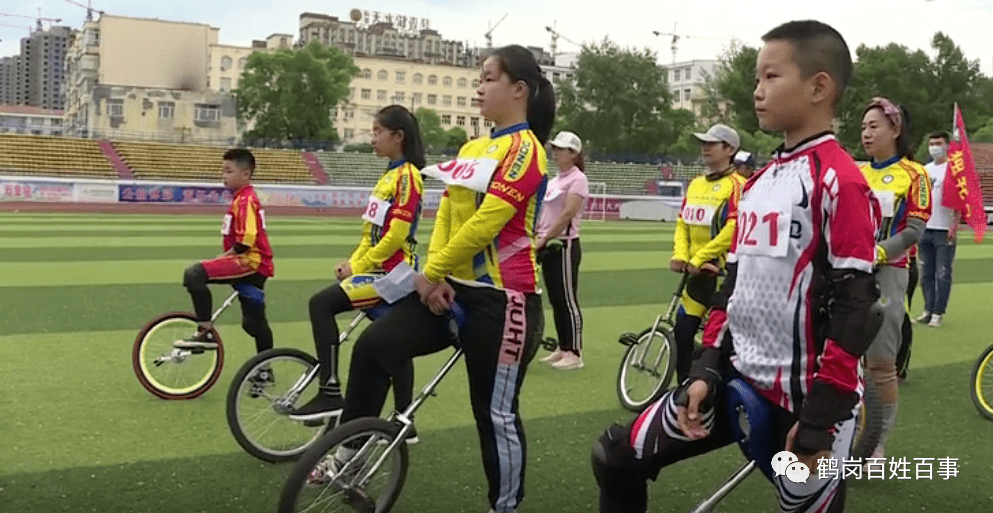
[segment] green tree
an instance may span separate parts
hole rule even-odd
[[[983,143],[993,143],[993,118],[992,116],[982,128],[974,129],[972,133],[968,134],[970,142]],[[970,130],[967,125],[967,131]]]
[[[560,101],[559,128],[576,132],[586,141],[591,149],[612,153],[631,152],[651,153],[664,151],[675,142],[682,131],[693,122],[692,112],[679,113],[671,108],[671,94],[667,83],[665,70],[657,65],[655,53],[649,50],[623,49],[606,37],[601,43],[584,45],[578,60],[574,86],[564,84],[556,90]]]
[[[977,62],[967,60],[962,52],[947,35],[937,32],[932,39],[932,46],[936,54],[933,59],[921,50],[911,51],[906,47],[892,43],[884,47],[869,47],[862,45],[856,49],[857,60],[851,85],[842,103],[839,114],[841,142],[859,158],[867,158],[860,144],[861,122],[864,107],[873,96],[883,95],[906,107],[912,116],[911,135],[916,148],[929,133],[936,130],[950,130],[954,103],[959,103],[968,126],[974,126],[991,116],[993,106],[984,101],[988,79],[982,76]],[[916,156],[921,157],[922,153],[919,149]]]
[[[435,110],[422,107],[417,109],[415,114],[417,118],[422,138],[426,151],[438,151],[445,148],[448,139],[444,130],[441,124],[441,118]]]
[[[734,40],[721,57],[714,73],[706,78],[704,88],[708,100],[702,113],[702,117],[735,126],[748,133],[754,133],[760,129],[754,108],[755,70],[759,50]],[[729,102],[729,107],[726,111],[719,107],[724,101]]]
[[[466,131],[460,127],[453,127],[445,132],[445,147],[450,149],[453,148],[459,148],[468,141],[468,136]]]
[[[359,72],[351,57],[332,47],[327,47],[315,41],[300,49],[280,49],[270,53],[256,52],[250,55],[235,94],[239,123],[253,123],[254,127],[244,134],[249,137],[288,139],[310,139],[337,140],[330,112],[349,95],[349,83]]]

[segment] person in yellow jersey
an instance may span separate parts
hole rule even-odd
[[[309,310],[320,375],[320,390],[311,401],[290,412],[290,417],[299,420],[316,420],[341,414],[343,402],[338,374],[339,334],[334,315],[356,309],[370,310],[383,302],[373,284],[376,280],[403,262],[416,269],[415,237],[422,206],[423,181],[419,170],[425,166],[424,150],[417,120],[404,106],[392,105],[381,109],[374,118],[372,128],[372,145],[377,155],[389,160],[387,169],[378,180],[362,215],[362,236],[351,257],[336,266],[335,275],[339,282],[319,291],[310,299]],[[413,388],[413,363],[409,360],[394,377],[394,398],[397,409],[401,411],[411,403]],[[417,440],[414,433],[407,441],[414,444]]]
[[[909,113],[902,107],[883,97],[876,97],[865,108],[862,123],[862,144],[872,161],[860,168],[881,206],[882,224],[877,234],[876,259],[876,278],[880,291],[880,304],[884,310],[883,325],[866,352],[868,368],[867,377],[874,382],[881,398],[884,419],[882,434],[872,457],[884,458],[886,440],[895,423],[898,403],[897,356],[903,337],[903,322],[907,312],[905,305],[909,276],[908,250],[921,239],[931,212],[930,184],[924,167],[912,160],[913,146],[910,135]]]
[[[483,62],[478,95],[480,114],[495,124],[492,134],[465,143],[454,160],[422,169],[423,174],[447,184],[438,209],[423,272],[414,275],[412,287],[417,290],[396,303],[387,314],[373,322],[357,339],[352,355],[342,421],[380,415],[392,376],[413,357],[433,353],[450,346],[446,312],[456,300],[467,315],[460,334],[469,384],[470,400],[480,441],[483,464],[489,487],[489,511],[508,513],[515,511],[523,498],[527,448],[518,400],[528,364],[533,360],[543,328],[543,311],[538,289],[539,271],[535,246],[539,212],[547,184],[547,158],[545,150],[555,116],[554,88],[543,75],[531,51],[516,45],[497,49]],[[348,458],[348,448],[342,447],[329,464]]]
[[[739,148],[740,141],[736,130],[722,124],[715,124],[705,133],[693,134],[701,141],[701,155],[708,172],[692,180],[687,190],[677,222],[674,238],[674,248],[669,267],[674,272],[689,274],[678,312],[674,331],[677,381],[682,382],[688,375],[693,358],[695,335],[717,287],[717,276],[733,239],[737,213],[737,201],[745,179],[735,171],[733,160]]]

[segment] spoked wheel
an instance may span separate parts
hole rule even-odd
[[[852,445],[851,457],[862,459],[870,458],[879,442],[882,433],[884,420],[881,399],[875,385],[871,380],[866,380],[863,400],[860,405]]]
[[[281,494],[278,513],[341,511],[357,511],[365,513],[385,513],[391,509],[399,495],[405,480],[409,462],[406,444],[396,440],[397,427],[388,421],[377,418],[361,418],[339,426],[320,439],[297,462],[291,472]]]
[[[212,387],[220,376],[223,364],[223,346],[219,334],[213,329],[213,336],[218,345],[217,349],[181,349],[172,347],[174,342],[189,338],[197,331],[198,323],[193,313],[173,312],[160,315],[153,319],[141,329],[136,338],[133,349],[132,360],[134,371],[139,381],[146,390],[162,399],[190,399],[200,396]]]
[[[985,350],[977,361],[972,374],[971,387],[971,397],[973,402],[980,413],[989,420],[993,420],[993,344]]]
[[[633,344],[629,345],[619,369],[617,384],[617,394],[622,405],[628,410],[637,412],[663,395],[673,377],[675,361],[675,347],[671,331],[662,325],[653,332],[650,328],[635,336],[621,337],[633,339]]]
[[[290,419],[287,414],[292,408],[306,403],[318,393],[319,379],[310,373],[318,364],[314,357],[297,349],[287,348],[277,348],[262,352],[247,361],[235,375],[228,393],[226,405],[227,421],[232,434],[241,447],[257,458],[270,462],[288,461],[299,456],[319,438],[329,424],[333,425],[337,421],[335,417],[316,422],[306,422]]]

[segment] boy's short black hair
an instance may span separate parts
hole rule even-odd
[[[799,68],[805,79],[821,71],[827,72],[838,85],[833,105],[837,105],[850,82],[853,72],[853,64],[848,46],[841,34],[829,25],[813,20],[787,22],[773,29],[762,37],[763,42],[776,41],[786,41],[793,47],[793,60]]]
[[[254,156],[249,150],[241,148],[235,148],[226,151],[223,156],[223,160],[230,160],[238,164],[243,167],[247,167],[251,174],[254,174],[256,163]]]
[[[950,144],[950,134],[946,131],[936,131],[929,134],[928,139],[935,139],[939,138],[943,139],[946,144]]]

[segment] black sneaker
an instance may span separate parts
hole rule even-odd
[[[213,330],[208,330],[198,329],[196,333],[189,338],[175,341],[172,345],[176,348],[185,349],[216,349],[218,345],[214,338]]]
[[[340,415],[343,409],[344,403],[343,397],[339,395],[331,395],[319,393],[307,403],[299,408],[290,411],[289,418],[296,420],[307,421],[323,419]]]
[[[263,394],[265,389],[275,383],[274,374],[271,368],[267,367],[259,368],[247,380],[251,386],[249,393],[250,398],[256,398]]]

